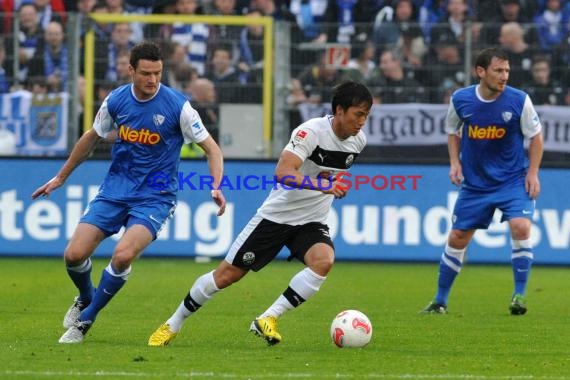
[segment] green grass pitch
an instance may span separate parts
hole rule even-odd
[[[151,379],[155,378],[230,379],[570,379],[570,313],[568,267],[535,267],[531,275],[528,296],[529,312],[524,316],[509,316],[508,305],[512,289],[512,274],[509,266],[480,266],[466,264],[450,296],[449,315],[419,315],[418,311],[433,297],[438,264],[337,263],[317,295],[299,308],[290,312],[280,319],[281,344],[271,347],[247,331],[251,320],[267,308],[286,287],[291,276],[303,267],[298,263],[274,262],[259,273],[251,273],[239,283],[218,294],[195,315],[188,319],[180,335],[167,348],[151,348],[146,345],[148,337],[175,309],[197,276],[214,268],[218,262],[198,263],[190,259],[159,259],[142,257],[136,264],[126,286],[101,313],[83,344],[61,345],[56,342],[63,332],[61,321],[75,294],[60,259],[0,259],[0,379]],[[329,326],[336,313],[347,308],[359,309],[370,317],[374,328],[372,343],[361,349],[338,349],[329,339]],[[94,281],[109,260],[97,259],[94,263]]]

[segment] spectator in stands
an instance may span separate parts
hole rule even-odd
[[[263,71],[264,53],[264,28],[260,25],[249,25],[242,28],[239,37],[239,51],[238,68],[240,72],[240,80],[246,88],[244,103],[260,103],[262,96]],[[261,17],[262,15],[260,11],[256,9],[250,9],[247,14],[248,17]]]
[[[559,79],[564,85],[566,87],[570,88],[570,31],[569,34],[554,48],[551,56],[552,60],[552,67],[551,65],[552,74],[554,77]]]
[[[431,35],[431,31],[432,27],[445,17],[446,13],[446,8],[447,2],[444,0],[424,0],[420,7],[419,13],[418,20],[422,29],[426,42],[430,42]]]
[[[383,51],[392,48],[398,44],[403,35],[404,30],[408,30],[412,29],[413,32],[417,32],[421,37],[421,30],[418,23],[414,4],[412,0],[396,0],[393,7],[386,5],[376,16],[373,26],[373,38],[379,51]]]
[[[561,0],[546,0],[546,8],[535,17],[534,21],[537,32],[539,43],[543,53],[550,54],[555,46],[560,44],[562,40],[568,33],[568,16],[562,12],[561,5]]]
[[[465,85],[465,70],[463,56],[461,52],[457,41],[452,34],[443,33],[438,35],[438,40],[432,40],[430,53],[422,70],[418,78],[427,88],[428,95],[430,103],[442,103],[448,100],[449,92],[450,89],[461,87]]]
[[[77,3],[77,11],[79,19],[80,27],[80,32],[82,39],[85,34],[91,25],[91,19],[90,21],[87,15],[93,11],[93,9],[97,3],[97,0],[78,0]]]
[[[433,26],[430,33],[430,42],[441,41],[440,34],[446,34],[453,37],[459,44],[463,44],[466,39],[465,33],[467,33],[466,28],[466,21],[473,19],[470,16],[470,10],[466,0],[448,0],[446,8],[446,16],[440,20],[438,24]],[[477,43],[479,39],[481,24],[476,22],[471,24],[471,37],[473,43]]]
[[[518,87],[529,80],[533,53],[529,45],[524,38],[524,32],[522,26],[516,22],[510,22],[501,26],[499,38],[500,45],[509,55],[510,72],[509,79],[510,86]]]
[[[127,14],[132,13],[125,8],[124,0],[104,0],[105,5],[107,6],[107,10],[109,14]],[[142,24],[138,22],[130,22],[130,27],[131,31],[130,40],[133,44],[142,41],[143,37]]]
[[[102,39],[108,41],[110,38],[113,24],[105,23],[94,22],[90,25],[93,29],[96,36],[96,40]],[[96,4],[92,7],[91,11],[92,13],[109,14],[109,10],[106,4],[102,2],[96,2]]]
[[[46,95],[50,92],[50,89],[45,76],[32,76],[27,79],[26,89],[31,92],[33,96],[37,96],[42,97]]]
[[[239,41],[239,67],[241,71],[248,73],[253,70],[261,68],[263,64],[264,52],[263,46],[264,38],[264,29],[262,25],[248,25],[241,28],[238,39]],[[254,8],[248,11],[247,16],[253,18],[262,17],[262,12]]]
[[[51,21],[57,21],[61,23],[61,24],[65,24],[67,16],[64,4],[62,0],[32,0],[32,4],[35,5],[38,12],[39,22],[42,28],[46,29],[48,25]]]
[[[405,68],[409,70],[415,70],[420,69],[423,65],[423,61],[425,56],[428,51],[428,47],[426,44],[421,31],[417,24],[408,23],[400,24],[401,32],[401,36],[396,45],[395,49],[402,58],[402,60]]]
[[[207,53],[207,45],[209,34],[209,29],[208,25],[201,23],[177,23],[172,24],[172,32],[170,39],[179,43],[186,48],[188,61],[197,70],[200,75],[204,75],[206,71]],[[177,14],[184,15],[195,15],[198,8],[198,0],[176,0],[176,8]]]
[[[165,42],[170,41],[170,37],[172,34],[172,24],[146,24],[143,28],[143,33],[145,38],[149,40],[153,40]],[[157,0],[153,6],[150,13],[153,14],[163,15],[176,14],[176,0]]]
[[[174,68],[172,77],[170,79],[170,87],[177,89],[183,92],[185,88],[187,88],[189,83],[198,78],[200,78],[195,68],[188,63],[182,63],[175,66]]]
[[[260,10],[263,16],[271,17],[276,21],[282,21],[288,23],[290,26],[290,37],[291,47],[290,51],[291,63],[291,74],[294,78],[304,66],[304,62],[308,63],[305,58],[305,51],[298,48],[298,44],[303,40],[303,35],[296,21],[296,16],[290,12],[287,6],[284,2],[277,0],[251,0],[251,7]]]
[[[34,77],[45,76],[49,87],[49,92],[54,92],[68,91],[67,84],[69,70],[68,51],[64,43],[65,37],[62,24],[56,21],[51,21],[46,28],[43,42],[39,44],[34,56],[30,62],[29,73],[29,77]]]
[[[214,51],[219,44],[228,45],[232,47],[232,57],[236,60],[232,63],[236,64],[239,57],[239,49],[240,33],[244,26],[236,25],[228,25],[222,24],[218,25],[209,25],[208,46],[208,52]],[[236,9],[236,0],[213,0],[211,14],[218,16],[233,16],[240,15]]]
[[[151,14],[153,5],[160,0],[124,0],[124,6],[125,10],[130,13],[145,14]]]
[[[298,77],[298,79],[302,87],[306,101],[313,103],[320,104],[331,98],[334,86],[340,83],[344,78],[341,71],[335,67],[331,67],[326,64],[326,57],[325,53],[321,53],[315,63],[305,67]]]
[[[118,84],[122,84],[127,83],[131,81],[131,77],[129,71],[130,60],[130,56],[129,51],[125,50],[121,50],[118,54],[117,53],[115,66],[116,70],[116,77],[115,81]]]
[[[188,90],[190,94],[190,102],[192,106],[198,113],[203,122],[205,127],[214,138],[214,140],[218,141],[219,129],[219,107],[217,101],[217,97],[215,85],[211,80],[204,78],[197,78],[189,82]]]
[[[96,56],[95,77],[97,80],[118,81],[118,76],[116,64],[118,55],[130,52],[130,49],[135,45],[131,40],[132,31],[130,23],[123,22],[112,24],[110,40],[100,39],[96,41],[96,51],[99,52]]]
[[[346,43],[351,43],[357,38],[367,38],[372,34],[369,26],[372,21],[371,16],[376,13],[370,11],[375,8],[372,1],[343,0],[341,1],[328,1],[323,22],[323,30],[327,35],[327,41],[331,42]]]
[[[475,19],[479,21],[484,23],[490,20],[495,19],[500,12],[500,1],[494,0],[480,0],[473,2]]]
[[[532,79],[524,84],[523,87],[530,97],[532,98],[535,105],[564,105],[564,89],[562,83],[551,75],[551,66],[549,56],[538,56],[534,58],[531,70]]]
[[[84,61],[85,57],[84,50],[84,34],[90,27],[93,31],[95,36],[95,51],[98,52],[105,51],[110,40],[111,36],[112,24],[102,23],[93,21],[88,18],[88,13],[86,13],[81,16],[85,21],[85,29],[80,30],[81,36],[81,47],[79,56],[80,62],[80,74],[85,75],[84,71],[86,66]],[[96,2],[92,8],[90,13],[105,14],[109,14],[108,9],[106,4],[102,2]],[[105,74],[104,70],[104,66],[96,65],[95,68],[95,78],[99,80],[103,79]],[[95,61],[98,62],[100,58],[96,53]]]
[[[365,34],[357,37],[351,48],[351,53],[352,57],[349,61],[347,70],[345,72],[346,76],[355,81],[363,83],[370,78],[371,73],[376,67],[375,59],[376,53],[376,46],[373,41],[366,39]]]
[[[394,50],[385,50],[380,56],[378,69],[376,69],[368,82],[368,86],[371,90],[376,103],[420,103],[425,101],[425,89],[418,81],[413,78],[413,72],[406,73],[401,59]]]
[[[288,6],[283,1],[275,0],[250,0],[250,8],[257,9],[261,11],[263,15],[273,17],[274,19],[279,21],[296,22],[296,16],[290,12]]]
[[[245,14],[250,8],[254,8],[256,6],[253,4],[256,0],[231,0],[235,3],[234,7],[233,7],[238,15]],[[206,15],[213,14],[216,8],[215,4],[215,0],[201,0],[201,9],[202,13]]]
[[[178,66],[183,65],[190,65],[186,52],[186,48],[181,44],[177,42],[173,41],[164,41],[163,45],[163,49],[165,59],[162,80],[162,82],[170,87],[173,87],[179,89],[176,85],[176,81],[175,74]]]
[[[206,74],[206,78],[211,80],[215,84],[219,102],[222,103],[237,103],[241,102],[240,94],[242,95],[239,71],[232,63],[232,59],[231,55],[232,51],[231,47],[226,45],[219,45],[214,51],[212,55],[211,68]]]
[[[289,11],[295,15],[297,24],[301,31],[304,42],[323,43],[327,42],[327,37],[326,30],[324,25],[328,1],[324,0],[291,0]]]
[[[206,78],[197,78],[187,82],[186,86],[183,92],[187,94],[189,100],[192,106],[199,114],[205,127],[216,142],[219,141],[219,106],[216,100],[216,92],[214,83]],[[197,158],[205,156],[205,152],[201,149],[199,145],[195,143],[182,145],[180,158]]]
[[[18,11],[20,22],[20,29],[17,38],[19,46],[15,47],[12,38],[7,38],[5,47],[7,52],[14,52],[14,54],[8,54],[5,67],[7,77],[11,80],[13,85],[24,84],[27,78],[29,62],[34,55],[38,45],[42,43],[43,39],[43,30],[38,21],[38,14],[36,6],[30,3],[26,3],[21,5]],[[18,70],[14,73],[14,61],[16,58],[18,62]]]
[[[500,0],[500,11],[494,18],[482,20],[485,23],[481,31],[481,42],[486,45],[494,45],[499,43],[498,38],[502,25],[511,22],[518,22],[522,27],[525,41],[532,45],[538,42],[535,29],[531,23],[534,14],[525,12],[521,2],[523,0]]]
[[[300,80],[296,78],[292,78],[290,83],[289,90],[289,94],[287,98],[287,104],[292,107],[296,107],[298,105],[302,103],[308,102],[308,99],[303,89],[303,86]]]

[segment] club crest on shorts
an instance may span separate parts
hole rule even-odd
[[[255,260],[255,253],[253,252],[245,252],[243,255],[242,260],[245,266],[246,265],[252,265]]]
[[[346,168],[350,168],[352,165],[354,161],[354,156],[355,155],[351,154],[347,156],[345,163]]]

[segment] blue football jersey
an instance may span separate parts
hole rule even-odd
[[[528,95],[524,92],[508,86],[499,97],[491,101],[485,100],[478,95],[477,90],[478,85],[473,85],[456,91],[452,96],[446,120],[446,128],[448,133],[461,135],[460,156],[464,179],[463,185],[468,188],[480,190],[492,190],[525,176],[528,165],[528,159],[524,147],[524,139],[532,137],[541,132],[542,127],[538,116]]]
[[[109,199],[123,201],[137,201],[148,199],[175,200],[178,187],[178,170],[180,151],[183,143],[200,142],[205,140],[209,135],[198,114],[191,106],[184,95],[164,85],[160,85],[154,97],[144,101],[138,100],[133,93],[132,84],[128,84],[119,87],[111,92],[104,101],[96,115],[93,127],[100,136],[106,137],[115,129],[117,136],[112,152],[112,161],[107,175],[100,189],[100,194]]]

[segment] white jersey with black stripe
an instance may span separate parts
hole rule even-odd
[[[323,117],[311,119],[302,124],[293,131],[289,142],[284,149],[298,156],[303,162],[299,171],[308,178],[316,178],[318,174],[324,171],[330,172],[334,175],[349,169],[366,144],[365,134],[361,131],[355,136],[351,136],[344,140],[339,139],[332,130],[333,115],[327,115]],[[280,224],[298,225],[313,222],[325,223],[334,197],[318,190],[304,189],[293,189],[277,184],[258,210],[258,214],[264,218]]]

